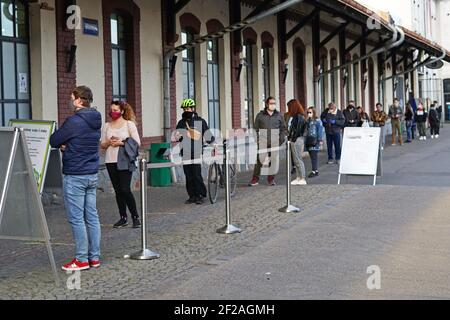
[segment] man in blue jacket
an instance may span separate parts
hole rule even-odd
[[[341,134],[342,130],[345,126],[346,120],[341,110],[338,110],[335,103],[330,103],[327,109],[325,109],[321,116],[321,119],[325,129],[327,140],[328,164],[332,164],[334,163],[339,164],[341,156]],[[333,161],[333,145],[335,149],[335,158],[336,162]]]
[[[68,219],[71,226],[76,247],[75,259],[63,266],[62,269],[68,271],[78,271],[100,266],[100,247],[101,229],[96,204],[96,196],[98,181],[99,157],[99,147],[101,135],[102,118],[100,113],[90,106],[93,100],[93,93],[88,87],[82,86],[77,88],[72,92],[70,106],[75,113],[66,120],[59,130],[52,135],[50,142],[53,148],[60,148],[63,152],[64,198]]]

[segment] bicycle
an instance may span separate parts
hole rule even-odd
[[[218,197],[219,189],[225,189],[225,171],[224,164],[214,160],[210,165],[208,169],[208,196],[211,204],[216,204]],[[236,164],[232,163],[234,164],[229,164],[230,186],[230,193],[232,197],[236,194],[237,180],[237,175]],[[218,147],[221,145],[214,144],[212,151],[212,156],[213,158],[218,156],[220,151]]]

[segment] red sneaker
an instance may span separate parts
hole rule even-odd
[[[249,184],[250,187],[259,185],[259,178],[255,176],[254,176]]]
[[[99,268],[101,264],[99,260],[90,260],[89,262],[89,266],[93,268]]]
[[[273,176],[268,176],[268,185],[271,186],[276,186],[275,177]]]
[[[89,262],[81,262],[76,259],[74,259],[69,263],[65,265],[62,266],[62,269],[66,271],[80,271],[90,269]]]

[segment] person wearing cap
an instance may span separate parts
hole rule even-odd
[[[188,204],[203,204],[207,195],[207,191],[203,179],[201,170],[202,170],[201,160],[203,148],[203,142],[212,143],[215,139],[210,133],[207,122],[196,113],[196,105],[194,99],[184,99],[181,106],[183,110],[182,118],[177,125],[175,134],[172,141],[182,143],[182,150],[183,162],[189,162],[182,167],[186,178],[186,187],[189,198],[185,203]]]
[[[91,107],[93,96],[91,89],[85,86],[80,86],[73,90],[69,104],[74,113],[63,124],[51,137],[50,141],[52,148],[60,148],[63,153],[63,186],[65,207],[75,242],[75,258],[61,268],[67,271],[77,271],[100,267],[100,247],[101,231],[98,213],[96,205],[96,200],[98,181],[99,155],[102,121],[102,116],[96,109]]]

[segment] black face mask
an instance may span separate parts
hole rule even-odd
[[[194,116],[195,112],[191,112],[185,111],[182,115],[183,118],[190,119]]]

